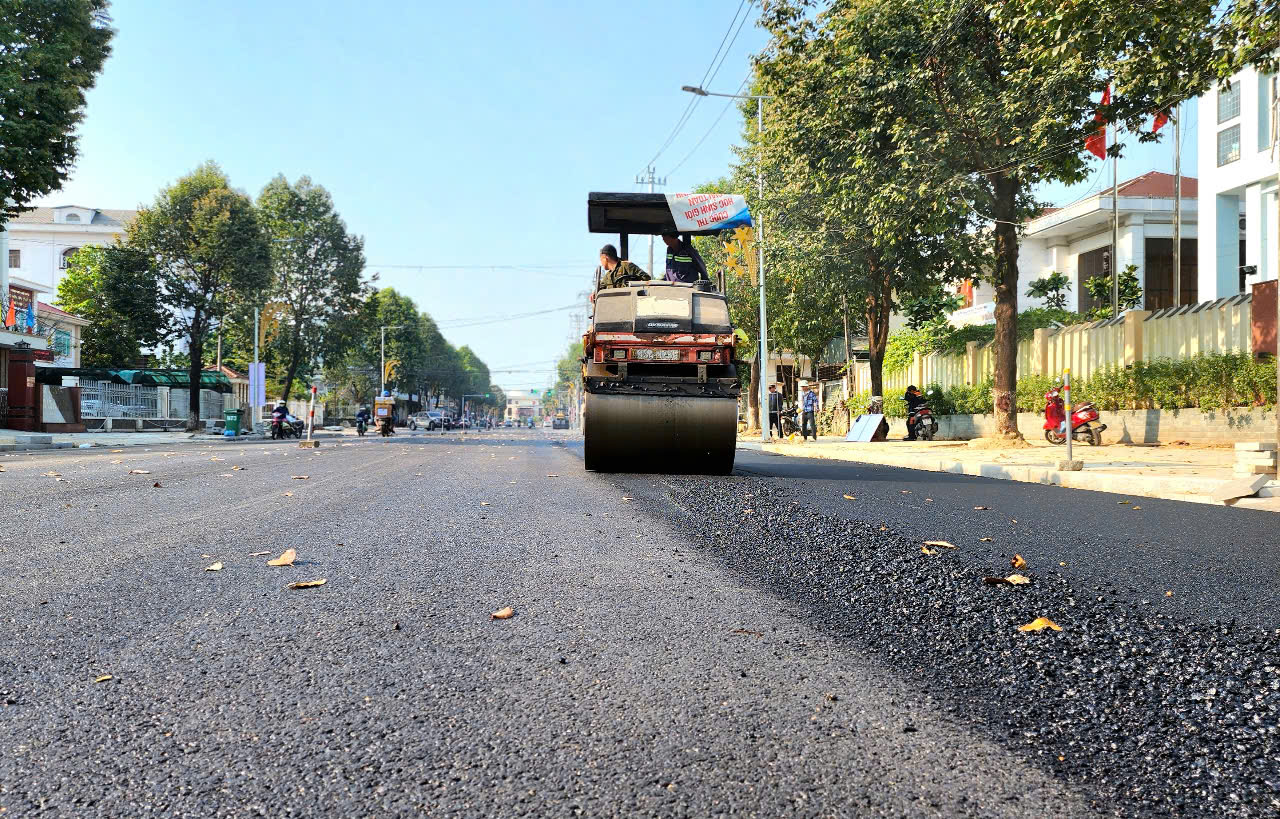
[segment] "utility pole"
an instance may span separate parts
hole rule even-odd
[[[1181,145],[1181,102],[1175,107],[1174,120],[1174,195],[1173,238],[1173,307],[1177,308],[1181,306],[1181,185],[1182,180],[1180,167]]]
[[[648,184],[650,193],[655,193],[655,186],[666,186],[667,180],[665,177],[659,178],[655,176],[655,169],[653,165],[650,165],[644,174],[637,175],[636,180],[636,184]],[[651,233],[649,237],[649,266],[647,271],[653,279],[659,278],[654,273],[654,237]]]
[[[1119,195],[1118,182],[1118,151],[1112,158],[1113,181],[1112,204],[1112,246],[1111,261],[1113,284],[1112,291],[1113,309],[1112,318],[1119,317],[1119,283],[1120,267],[1118,263],[1118,199]],[[1113,131],[1113,146],[1118,142],[1118,123],[1112,125]]]

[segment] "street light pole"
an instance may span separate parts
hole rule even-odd
[[[765,370],[768,360],[768,344],[764,254],[763,249],[763,219],[762,215],[764,186],[763,175],[763,100],[774,98],[770,95],[747,95],[710,92],[696,86],[682,86],[682,90],[700,96],[713,96],[736,99],[754,99],[757,103],[757,138],[760,142],[757,166],[758,193],[760,200],[760,210],[752,220],[756,225],[756,246],[758,254],[757,262],[759,286],[759,319],[760,325],[758,351],[760,373],[758,398],[761,426],[761,442],[768,443],[770,436],[768,417],[768,386]]]

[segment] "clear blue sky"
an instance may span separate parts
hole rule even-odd
[[[365,237],[369,271],[411,297],[438,321],[451,343],[471,346],[495,371],[494,381],[507,388],[543,387],[572,334],[571,311],[467,327],[465,319],[502,317],[572,305],[588,287],[603,237],[586,233],[585,196],[589,190],[639,190],[634,179],[663,144],[691,98],[679,86],[700,82],[740,5],[740,0],[689,0],[428,3],[226,0],[210,5],[140,0],[115,0],[115,50],[88,102],[79,163],[64,189],[39,203],[122,209],[152,202],[157,191],[208,158],[219,162],[235,186],[255,196],[276,173],[309,177],[329,189],[350,230]],[[704,98],[655,164],[671,190],[686,190],[726,172],[741,123],[733,110],[712,127],[725,102]],[[754,5],[709,88],[732,93],[749,73],[749,57],[765,45]],[[1122,164],[1121,177],[1172,166],[1168,147],[1156,147]],[[639,244],[631,255],[646,266],[648,248]],[[1054,190],[1051,199],[1070,202],[1075,192]]]

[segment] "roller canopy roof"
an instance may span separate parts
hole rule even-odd
[[[677,194],[592,192],[588,194],[588,219],[590,232],[599,233],[654,235],[664,233],[682,233],[688,235],[714,235],[724,230],[752,225],[744,197],[731,194]]]

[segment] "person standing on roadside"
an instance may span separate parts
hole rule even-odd
[[[808,381],[801,381],[800,385],[802,392],[801,400],[802,422],[801,428],[802,434],[802,440],[806,440],[811,433],[813,438],[817,442],[816,416],[818,401],[816,392],[810,390]]]
[[[781,394],[777,392],[776,384],[770,384],[768,388],[768,425],[771,432],[777,427],[777,437],[783,437],[781,425],[782,399]]]

